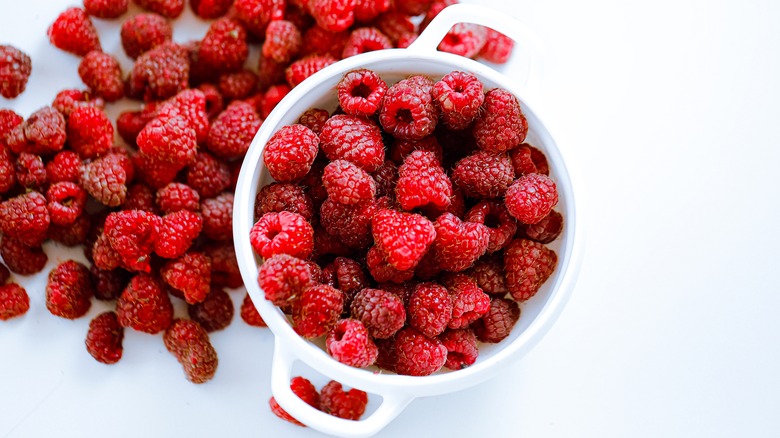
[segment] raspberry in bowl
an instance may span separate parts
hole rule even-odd
[[[265,120],[245,158],[237,186],[233,230],[240,269],[253,302],[275,336],[271,389],[278,404],[299,421],[323,432],[345,436],[371,436],[393,419],[412,399],[455,391],[479,384],[526,353],[550,327],[565,304],[577,273],[581,222],[576,216],[573,185],[561,151],[525,97],[526,89],[482,63],[434,50],[443,36],[456,23],[468,22],[488,26],[522,41],[526,36],[521,25],[478,6],[456,5],[444,10],[409,49],[368,52],[330,65],[296,86]],[[289,383],[298,360],[332,379],[382,398],[381,404],[361,421],[343,420],[315,410],[292,393]]]

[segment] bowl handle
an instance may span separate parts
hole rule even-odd
[[[453,4],[445,8],[433,19],[419,36],[406,50],[430,53],[437,50],[439,44],[454,25],[460,23],[472,23],[488,27],[509,37],[515,41],[512,58],[507,64],[488,64],[506,75],[512,77],[517,80],[518,84],[532,90],[539,86],[542,76],[542,44],[540,39],[528,26],[503,12],[477,5],[463,4]],[[520,54],[522,59],[515,59]]]
[[[342,419],[320,411],[307,404],[291,391],[290,384],[292,377],[292,368],[297,359],[291,351],[283,345],[277,337],[275,343],[271,373],[271,391],[278,404],[293,417],[304,424],[323,433],[351,438],[369,437],[377,433],[402,412],[405,407],[413,400],[413,396],[400,392],[390,392],[377,394],[382,397],[382,403],[375,411],[368,416],[358,421]]]

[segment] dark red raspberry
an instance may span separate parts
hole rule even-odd
[[[79,107],[72,112],[69,117],[67,123],[67,133],[69,145],[82,159],[95,158],[106,153],[110,149],[113,144],[114,130],[110,120],[102,110],[94,107]]]
[[[396,294],[379,289],[372,289],[366,288],[357,293],[352,302],[350,310],[352,318],[362,321],[368,329],[372,338],[385,339],[393,335],[405,325],[406,315],[404,304],[401,298]]]
[[[200,44],[198,55],[205,68],[209,69],[214,73],[222,73],[240,70],[248,56],[247,34],[243,27],[236,21],[228,18],[221,18],[211,24],[208,31]]]
[[[509,213],[503,203],[493,200],[490,201],[486,200],[480,202],[472,207],[466,214],[464,218],[467,222],[481,223],[487,227],[490,234],[488,246],[486,252],[491,253],[503,248],[512,238],[515,234],[518,227],[515,219]]]
[[[181,183],[171,183],[156,192],[155,203],[161,212],[165,214],[183,210],[195,211],[196,212],[200,210],[200,197],[197,191],[188,185]]]
[[[232,193],[226,192],[214,198],[210,198],[206,199],[201,202],[201,214],[203,221],[203,232],[206,237],[215,240],[228,240],[232,239],[232,214],[234,197]]]
[[[293,88],[315,73],[332,64],[337,61],[333,56],[325,54],[327,55],[315,55],[307,56],[296,61],[289,65],[285,70],[285,77],[288,84]]]
[[[112,56],[99,51],[91,51],[81,61],[78,68],[78,73],[83,82],[90,88],[95,95],[101,97],[107,101],[112,102],[121,98],[124,94],[124,83],[122,79],[122,74],[119,62]]]
[[[371,275],[376,282],[385,282],[402,283],[411,279],[415,274],[415,269],[401,270],[397,269],[387,262],[385,254],[377,246],[373,246],[368,251],[366,255],[366,264]]]
[[[369,117],[376,113],[379,108],[383,98],[388,89],[386,82],[375,72],[367,69],[359,69],[347,73],[338,84],[337,88],[337,92],[339,103],[344,112],[350,115],[365,117]]]
[[[0,262],[0,285],[2,285],[6,283],[10,277],[11,274],[9,270],[4,264]]]
[[[303,113],[299,119],[299,123],[312,130],[315,134],[319,135],[321,132],[324,125],[330,116],[327,110],[322,109],[312,108]]]
[[[354,12],[356,21],[361,22],[369,22],[390,9],[392,5],[392,0],[356,0]]]
[[[327,164],[327,160],[323,159],[318,160],[316,158],[310,170],[298,183],[303,186],[306,193],[312,200],[315,210],[318,209],[327,198],[327,192],[322,183],[322,176],[324,172],[324,168]],[[321,154],[317,155],[322,158]]]
[[[347,39],[349,35],[347,30],[336,32],[328,31],[319,26],[315,25],[305,31],[303,35],[303,50],[306,55],[313,55],[328,56],[332,58],[340,58]]]
[[[52,224],[61,225],[68,225],[73,223],[81,214],[86,203],[87,195],[83,189],[74,183],[70,182],[61,182],[53,184],[48,188],[46,196],[48,202],[47,206]]]
[[[217,83],[219,92],[224,99],[228,101],[239,99],[245,99],[257,91],[258,77],[254,72],[245,69],[235,72],[225,73],[220,76]]]
[[[262,46],[262,55],[278,63],[288,63],[297,56],[301,49],[302,45],[302,35],[294,23],[284,20],[276,20],[270,22],[265,30],[265,40]]]
[[[531,155],[531,149],[523,144],[516,148],[510,151],[509,156],[512,162],[516,179],[524,175],[534,173],[538,173],[536,166]]]
[[[183,12],[185,4],[185,0],[134,0],[134,2],[144,9],[161,15],[167,18],[177,18]]]
[[[354,14],[356,0],[308,0],[309,11],[319,26],[326,30],[333,32],[343,31],[350,27],[354,22],[355,17]]]
[[[47,256],[40,246],[30,247],[18,240],[14,239],[7,235],[3,235],[0,241],[0,254],[10,271],[20,275],[31,275],[42,271],[48,260]]]
[[[504,296],[508,291],[505,280],[503,260],[501,253],[480,258],[466,273],[474,279],[479,287],[486,293],[493,295]]]
[[[349,161],[343,160],[335,160],[328,164],[325,168],[323,175],[323,184],[328,192],[328,197],[342,204],[352,205],[367,201],[374,199],[376,192],[376,185],[374,179],[365,171]]]
[[[477,339],[473,331],[469,329],[459,329],[455,330],[449,329],[439,336],[439,339],[446,348],[448,352],[446,361],[444,365],[447,369],[456,370],[463,369],[468,367],[474,363],[478,357],[479,351],[477,344]]]
[[[191,247],[193,240],[199,236],[203,227],[203,222],[200,216],[193,212],[186,210],[183,210],[167,214],[163,217],[159,229],[158,237],[154,242],[154,252],[160,256],[166,258],[176,258],[182,255]]]
[[[371,221],[372,231],[375,243],[385,256],[385,260],[396,269],[403,271],[411,269],[421,260],[436,237],[436,233],[433,224],[422,215],[402,212],[386,209],[381,209],[373,217]]]
[[[344,391],[341,383],[332,380],[321,389],[320,396],[320,405],[322,411],[340,418],[357,421],[359,420],[365,411],[368,401],[368,397],[366,392],[353,388],[348,391]]]
[[[501,298],[492,298],[489,310],[482,318],[474,323],[473,328],[478,340],[487,343],[497,343],[506,338],[510,334],[512,329],[520,317],[521,310],[517,302],[509,299]]]
[[[388,37],[375,27],[363,27],[355,29],[351,32],[349,37],[346,42],[342,54],[342,59],[360,54],[378,50],[388,49],[393,47],[392,43]]]
[[[469,23],[456,23],[449,31],[438,46],[439,50],[470,58],[476,57],[484,46],[487,40],[487,28],[480,25]]]
[[[29,310],[29,297],[25,289],[21,286],[15,283],[11,283],[7,284],[0,284],[0,320],[6,320],[23,315]]]
[[[369,202],[353,205],[345,205],[329,199],[322,204],[320,211],[320,220],[326,231],[330,234],[336,237],[343,243],[353,249],[367,248],[370,244],[372,239],[370,227],[372,218],[376,210],[376,206],[375,202]]]
[[[372,172],[384,163],[384,146],[379,126],[369,120],[349,115],[335,115],[326,122],[320,135],[321,147],[327,158],[331,160],[337,160],[342,159],[352,162],[368,172]]]
[[[444,276],[442,282],[449,292],[452,300],[452,318],[448,324],[448,328],[453,329],[465,328],[475,321],[483,316],[488,310],[490,303],[490,297],[481,290],[475,280],[469,276],[465,274],[458,273]]]
[[[67,150],[57,153],[46,165],[46,172],[48,180],[52,184],[60,182],[78,182],[80,178],[81,168],[82,163],[77,153]]]
[[[212,123],[208,134],[207,145],[210,152],[222,158],[237,158],[243,156],[248,149],[257,131],[263,122],[252,106],[242,101],[237,101],[230,104]]]
[[[423,335],[433,338],[443,332],[447,327],[452,317],[453,307],[449,292],[445,287],[436,283],[428,282],[417,284],[409,300],[408,313],[409,325],[420,331]]]
[[[397,357],[395,349],[395,338],[394,336],[387,339],[376,339],[375,342],[378,348],[378,356],[375,365],[381,369],[395,372],[395,364],[397,360]]]
[[[191,382],[198,384],[211,380],[216,372],[218,365],[217,353],[210,342],[208,332],[195,321],[184,319],[175,319],[166,330],[163,336],[163,340],[166,347],[177,359],[183,367],[186,378]]]
[[[273,212],[264,214],[253,226],[250,232],[250,242],[255,252],[264,258],[268,258],[276,254],[288,254],[300,258],[307,258],[312,254],[314,244],[313,239],[314,230],[304,217],[296,213],[283,211],[277,213]]]
[[[323,226],[315,227],[314,238],[314,251],[312,256],[313,260],[325,255],[331,255],[344,256],[351,255],[352,251],[351,249],[339,240],[339,238],[328,233]]]
[[[477,77],[472,74],[458,71],[453,71],[443,77],[440,81],[436,82],[432,90],[433,99],[441,113],[441,121],[451,129],[460,130],[467,128],[477,117],[484,99],[483,86]]]
[[[354,319],[342,319],[331,329],[326,338],[326,350],[336,360],[347,365],[362,369],[375,363],[378,353],[378,349],[372,340],[366,327],[361,321]]]
[[[173,32],[170,23],[163,17],[154,13],[141,13],[135,15],[124,22],[122,25],[120,33],[122,46],[128,57],[135,59],[144,53],[159,45],[171,40]]]
[[[374,171],[371,175],[375,182],[376,186],[376,197],[387,197],[391,199],[395,197],[395,188],[398,178],[398,167],[391,160],[386,160],[381,166]]]
[[[140,182],[128,187],[125,201],[121,206],[121,210],[142,210],[154,213],[157,213],[157,209],[155,205],[155,195],[151,188],[146,183]]]
[[[25,152],[21,152],[17,157],[14,168],[16,173],[15,178],[18,183],[22,188],[42,191],[48,182],[45,166],[41,157],[37,155]]]
[[[428,151],[433,153],[439,163],[443,163],[443,150],[435,136],[431,135],[419,140],[408,140],[398,139],[394,141],[389,150],[390,159],[399,165],[401,165],[408,155],[417,150]]]
[[[213,19],[218,18],[226,14],[232,5],[233,0],[190,0],[190,4],[193,11],[198,17],[205,19]]]
[[[524,301],[535,295],[542,285],[552,274],[557,263],[557,256],[555,252],[542,244],[525,239],[515,239],[505,248],[504,261],[504,269],[507,288],[514,299],[518,301]]]
[[[558,195],[555,182],[547,176],[539,174],[528,174],[516,180],[506,191],[505,198],[506,207],[510,214],[516,218],[521,222],[527,224],[533,224],[539,222],[546,216],[558,202]]]
[[[385,96],[379,115],[379,121],[385,131],[400,139],[420,139],[433,133],[438,119],[438,111],[433,102],[433,98],[428,88],[419,86],[416,82],[407,79],[390,87]]]
[[[116,19],[128,11],[129,0],[84,0],[84,9],[87,14],[98,18],[109,19]]]
[[[8,99],[12,99],[24,92],[30,75],[32,70],[32,65],[30,57],[25,53],[15,47],[8,45],[0,45],[0,95]]]
[[[50,224],[48,232],[48,237],[52,240],[66,246],[71,247],[84,244],[86,243],[86,239],[91,225],[90,220],[90,215],[83,213],[79,216],[70,224],[62,226],[55,224]]]
[[[113,249],[109,242],[108,237],[102,232],[96,239],[93,244],[91,251],[88,255],[99,269],[106,270],[113,270],[120,267],[124,267],[121,256],[117,251]]]
[[[288,182],[300,179],[308,173],[317,155],[319,141],[317,135],[305,126],[296,124],[283,127],[270,138],[263,152],[263,158],[270,174],[274,179],[280,182]]]
[[[255,216],[259,218],[266,213],[286,211],[299,214],[309,221],[311,221],[313,214],[313,205],[311,200],[305,193],[304,189],[300,185],[289,183],[273,183],[263,187],[258,193],[255,202]]]
[[[15,153],[28,152],[34,154],[46,154],[59,151],[64,147],[67,135],[65,117],[52,107],[44,107],[31,114],[29,118],[10,131],[5,137],[5,141],[9,149]]]
[[[142,332],[153,334],[163,331],[170,326],[173,320],[173,308],[167,293],[156,279],[150,275],[141,273],[133,277],[116,302],[116,310],[119,323],[124,327],[129,327]]]
[[[61,13],[49,28],[47,32],[49,40],[54,46],[60,49],[74,54],[78,56],[83,56],[93,50],[102,50],[97,32],[92,22],[86,12],[80,8],[73,7],[68,9]]]
[[[458,161],[455,166],[451,175],[453,183],[464,192],[466,196],[478,198],[493,198],[503,196],[507,189],[514,181],[514,169],[511,161],[506,153],[482,151],[477,151]]]
[[[435,0],[395,0],[395,8],[396,10],[408,15],[419,15],[426,12],[426,11]]]
[[[430,338],[424,335],[412,327],[405,327],[398,332],[395,337],[394,348],[396,359],[394,369],[398,374],[416,376],[426,376],[434,373],[442,368],[447,358],[447,348],[436,338]]]
[[[242,22],[249,32],[260,38],[264,37],[266,26],[273,20],[279,20],[283,18],[284,14],[285,4],[284,0],[236,0],[233,5],[235,16]]]
[[[401,12],[394,10],[390,10],[380,15],[373,23],[374,25],[393,42],[396,43],[406,35],[415,34],[415,25],[410,16]],[[378,0],[368,0],[369,2]]]
[[[506,63],[511,56],[514,46],[514,41],[505,35],[490,28],[486,28],[487,33],[485,43],[481,50],[479,51],[478,56],[489,62],[500,64]]]
[[[230,172],[228,166],[215,158],[210,154],[206,152],[199,152],[196,157],[193,163],[187,167],[186,178],[187,185],[197,191],[201,198],[211,198],[216,196],[223,192],[228,187],[230,180]]]
[[[504,152],[519,146],[525,138],[528,130],[527,120],[523,114],[517,98],[508,91],[503,89],[493,89],[486,93],[481,115],[476,120],[473,127],[473,134],[479,148],[487,151],[498,152]]]
[[[431,204],[441,207],[450,206],[452,193],[452,185],[440,163],[438,162],[434,153],[420,150],[416,150],[409,154],[399,168],[399,176],[396,188],[396,198],[403,209],[408,210]]]
[[[197,144],[196,133],[187,120],[180,116],[165,118],[156,118],[147,124],[137,137],[137,143],[140,151],[151,158],[169,163],[174,166],[182,167],[193,162],[197,153]]]
[[[160,278],[168,285],[182,293],[183,297],[188,304],[193,304],[203,302],[210,290],[211,272],[211,261],[209,257],[199,252],[189,252],[176,259],[168,261],[160,270]]]
[[[117,362],[121,359],[123,351],[122,343],[124,336],[124,328],[119,324],[116,313],[112,311],[107,311],[100,314],[91,320],[86,337],[86,348],[90,355],[99,362],[106,364],[113,364]]]
[[[65,118],[69,117],[70,113],[77,108],[83,106],[89,106],[103,109],[105,102],[101,97],[95,96],[88,91],[85,91],[73,89],[67,89],[59,92],[55,97],[52,104],[52,107],[61,113]]]
[[[217,87],[208,83],[203,83],[198,86],[198,90],[202,92],[206,101],[206,112],[209,120],[213,120],[224,108],[224,101]]]
[[[308,380],[299,376],[291,379],[290,387],[293,393],[305,402],[316,409],[320,409],[320,396],[313,384]],[[279,406],[274,397],[271,397],[269,401],[269,405],[272,412],[277,416],[282,419],[297,425],[306,427],[291,416]]]
[[[265,298],[278,306],[283,307],[292,303],[300,297],[305,289],[316,282],[310,266],[303,260],[284,254],[279,254],[265,260],[259,269],[258,281],[265,294]]]
[[[344,307],[344,293],[324,283],[306,288],[298,299],[293,304],[292,322],[296,333],[305,338],[310,339],[316,338],[326,334],[336,323]]]
[[[128,283],[131,277],[129,273],[122,269],[106,270],[102,270],[93,264],[90,268],[91,280],[94,287],[94,295],[96,299],[107,301],[117,299]]]
[[[189,78],[189,63],[187,50],[180,45],[170,42],[166,42],[156,46],[140,55],[135,63],[128,79],[128,96],[142,98],[146,101],[162,100],[173,96],[187,87]]]
[[[12,153],[0,141],[0,194],[3,194],[16,187],[15,166]]]
[[[116,154],[108,154],[83,166],[80,178],[80,184],[92,197],[102,204],[111,207],[115,207],[124,203],[127,195],[127,182],[128,176],[120,156]]]
[[[352,298],[362,289],[368,286],[369,282],[362,265],[358,262],[352,259],[345,257],[336,257],[330,265],[332,267],[334,276],[333,286],[340,290],[346,294],[347,306],[351,303]]]
[[[456,216],[450,213],[444,213],[435,220],[434,225],[436,232],[436,238],[432,245],[432,249],[441,268],[447,271],[454,272],[462,271],[468,268],[480,257],[486,252],[490,237],[490,230],[484,225],[476,222],[462,221]]]
[[[89,269],[81,263],[69,260],[60,264],[49,273],[46,289],[46,307],[53,315],[69,319],[75,319],[85,315],[91,306],[91,301],[94,291],[90,276]]]
[[[267,327],[267,325],[260,315],[255,307],[249,294],[246,294],[242,302],[240,309],[240,316],[248,325],[258,327]]]
[[[150,257],[155,244],[162,221],[160,217],[152,213],[139,210],[129,210],[111,213],[105,218],[104,231],[110,245],[120,256],[124,266],[129,270],[146,272],[150,272]]]
[[[50,221],[50,216],[46,206],[46,198],[41,194],[35,191],[31,191],[0,203],[0,229],[5,237],[15,239],[28,246],[33,247],[38,246],[45,240]],[[12,262],[4,257],[7,263]]]
[[[234,247],[232,242],[214,242],[202,248],[204,252],[212,261],[212,286],[231,288],[237,288],[243,286],[243,281],[239,269]]]
[[[558,212],[553,210],[541,220],[534,224],[524,224],[518,232],[519,234],[537,242],[545,244],[554,241],[561,233],[563,229],[563,216]]]
[[[212,288],[203,302],[188,305],[188,313],[191,319],[199,323],[207,332],[211,332],[221,330],[228,326],[232,320],[234,313],[233,303],[227,292],[220,288]]]

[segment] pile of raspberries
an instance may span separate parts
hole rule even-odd
[[[333,115],[317,107],[306,111],[297,124],[281,127],[266,143],[262,159],[274,182],[261,188],[255,200],[256,222],[248,235],[253,249],[262,259],[258,281],[267,299],[284,310],[297,334],[308,339],[324,337],[326,351],[339,362],[361,368],[373,365],[402,375],[427,376],[445,367],[455,371],[472,365],[477,360],[479,342],[496,343],[506,338],[520,317],[519,303],[533,297],[556,268],[557,254],[545,245],[559,237],[563,227],[563,216],[552,209],[559,199],[544,153],[525,142],[528,126],[517,98],[503,88],[485,90],[479,79],[468,72],[453,71],[436,81],[416,74],[389,86],[375,71],[360,69],[347,73],[337,86],[338,107]]]

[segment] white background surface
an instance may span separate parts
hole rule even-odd
[[[450,395],[417,400],[378,436],[403,436],[650,437],[767,437],[780,435],[780,341],[779,230],[780,102],[780,28],[780,3],[767,0],[706,2],[661,0],[653,2],[545,0],[533,1],[483,1],[524,20],[545,42],[545,80],[538,90],[544,101],[540,111],[582,180],[580,205],[587,209],[587,248],[581,276],[567,309],[545,339],[515,366],[481,386]],[[90,317],[69,321],[51,316],[44,308],[43,279],[20,279],[31,294],[32,308],[25,317],[0,324],[0,437],[59,436],[320,436],[276,419],[267,408],[272,337],[268,331],[247,326],[237,318],[227,330],[211,335],[221,360],[215,380],[199,387],[184,380],[179,366],[157,337],[126,331],[124,358],[115,366],[104,366],[89,358],[82,343]],[[26,115],[51,102],[57,90],[82,86],[76,72],[78,60],[48,45],[45,29],[72,0],[0,0],[0,42],[13,44],[33,56],[33,76],[23,97],[0,104]],[[114,23],[99,23],[104,50],[121,53]],[[204,34],[205,25],[186,34],[176,27],[174,39],[181,41]],[[50,268],[67,255],[50,250]],[[89,317],[104,309],[96,302]]]

